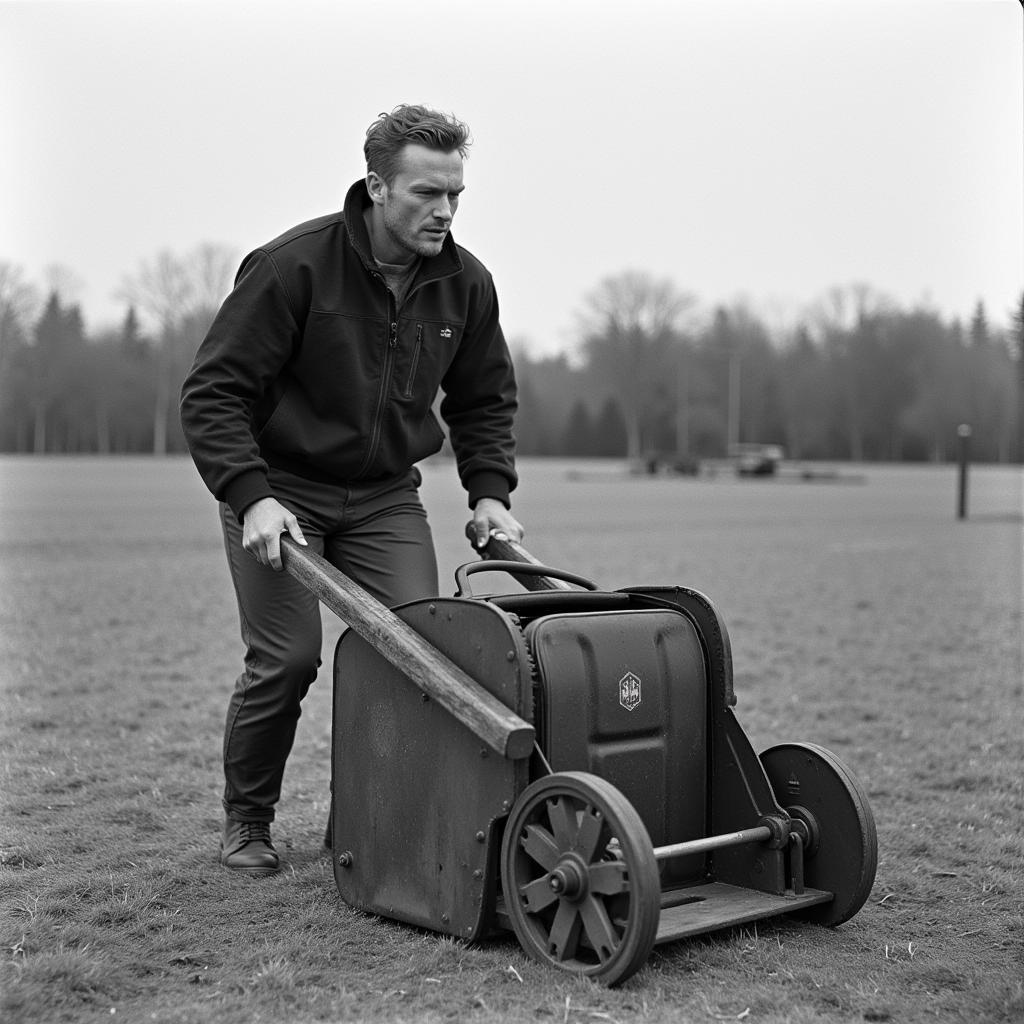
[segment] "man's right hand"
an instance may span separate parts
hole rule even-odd
[[[282,570],[280,550],[280,535],[286,531],[298,544],[307,545],[296,516],[274,499],[268,497],[256,501],[246,509],[243,516],[242,547],[264,565],[268,565],[276,571]]]

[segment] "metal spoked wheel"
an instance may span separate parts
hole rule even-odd
[[[804,879],[807,886],[835,893],[832,901],[806,908],[795,915],[824,925],[838,925],[852,918],[868,899],[875,877],[878,854],[875,822],[864,790],[850,769],[826,748],[810,743],[789,743],[772,747],[761,753],[760,758],[777,801],[792,817],[806,823],[810,840],[804,854]]]
[[[660,881],[650,838],[638,813],[618,789],[600,778],[583,772],[563,772],[544,777],[527,787],[513,808],[504,835],[501,858],[501,878],[507,908],[520,944],[536,960],[613,985],[623,982],[642,966],[654,945],[660,914]]]

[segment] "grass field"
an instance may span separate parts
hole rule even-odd
[[[328,803],[330,679],[323,675],[307,701],[274,832],[286,870],[264,881],[237,877],[217,866],[221,723],[242,648],[212,502],[187,460],[6,459],[0,461],[0,1015],[6,1023],[118,1020],[178,1022],[447,1021],[501,1022],[712,1021],[1021,1021],[1024,1017],[1024,707],[1021,672],[1021,470],[977,467],[972,471],[969,520],[955,520],[955,470],[941,467],[855,467],[860,481],[811,483],[627,477],[615,464],[525,461],[516,505],[534,555],[614,586],[676,582],[707,592],[727,620],[733,643],[739,718],[757,749],[789,740],[822,743],[854,768],[867,790],[878,824],[880,856],[875,889],[860,914],[834,931],[780,919],[665,946],[623,988],[611,991],[533,964],[511,936],[470,947],[349,910],[335,895],[330,862],[320,845]],[[424,468],[424,495],[431,513],[447,594],[454,566],[473,557],[461,533],[467,512],[450,464],[439,460]],[[327,614],[325,661],[341,626]]]

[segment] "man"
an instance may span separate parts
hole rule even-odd
[[[523,530],[510,511],[509,494],[516,484],[512,423],[516,405],[514,373],[498,319],[498,305],[490,273],[449,234],[461,194],[469,129],[452,117],[418,106],[400,106],[371,124],[364,145],[367,175],[349,189],[342,212],[303,223],[246,257],[181,389],[181,420],[193,459],[205,483],[218,500],[230,569],[238,601],[246,659],[229,704],[224,740],[225,816],[220,860],[228,869],[267,875],[280,868],[269,830],[304,697],[316,674],[322,640],[318,603],[308,590],[281,569],[280,536],[285,533],[324,556],[388,606],[438,594],[437,565],[414,464],[440,449],[444,435],[431,408],[438,393],[480,545],[493,529],[519,540]]]

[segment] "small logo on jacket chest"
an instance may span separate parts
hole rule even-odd
[[[440,330],[440,338],[448,339],[452,337],[452,331],[449,327],[445,327]]]

